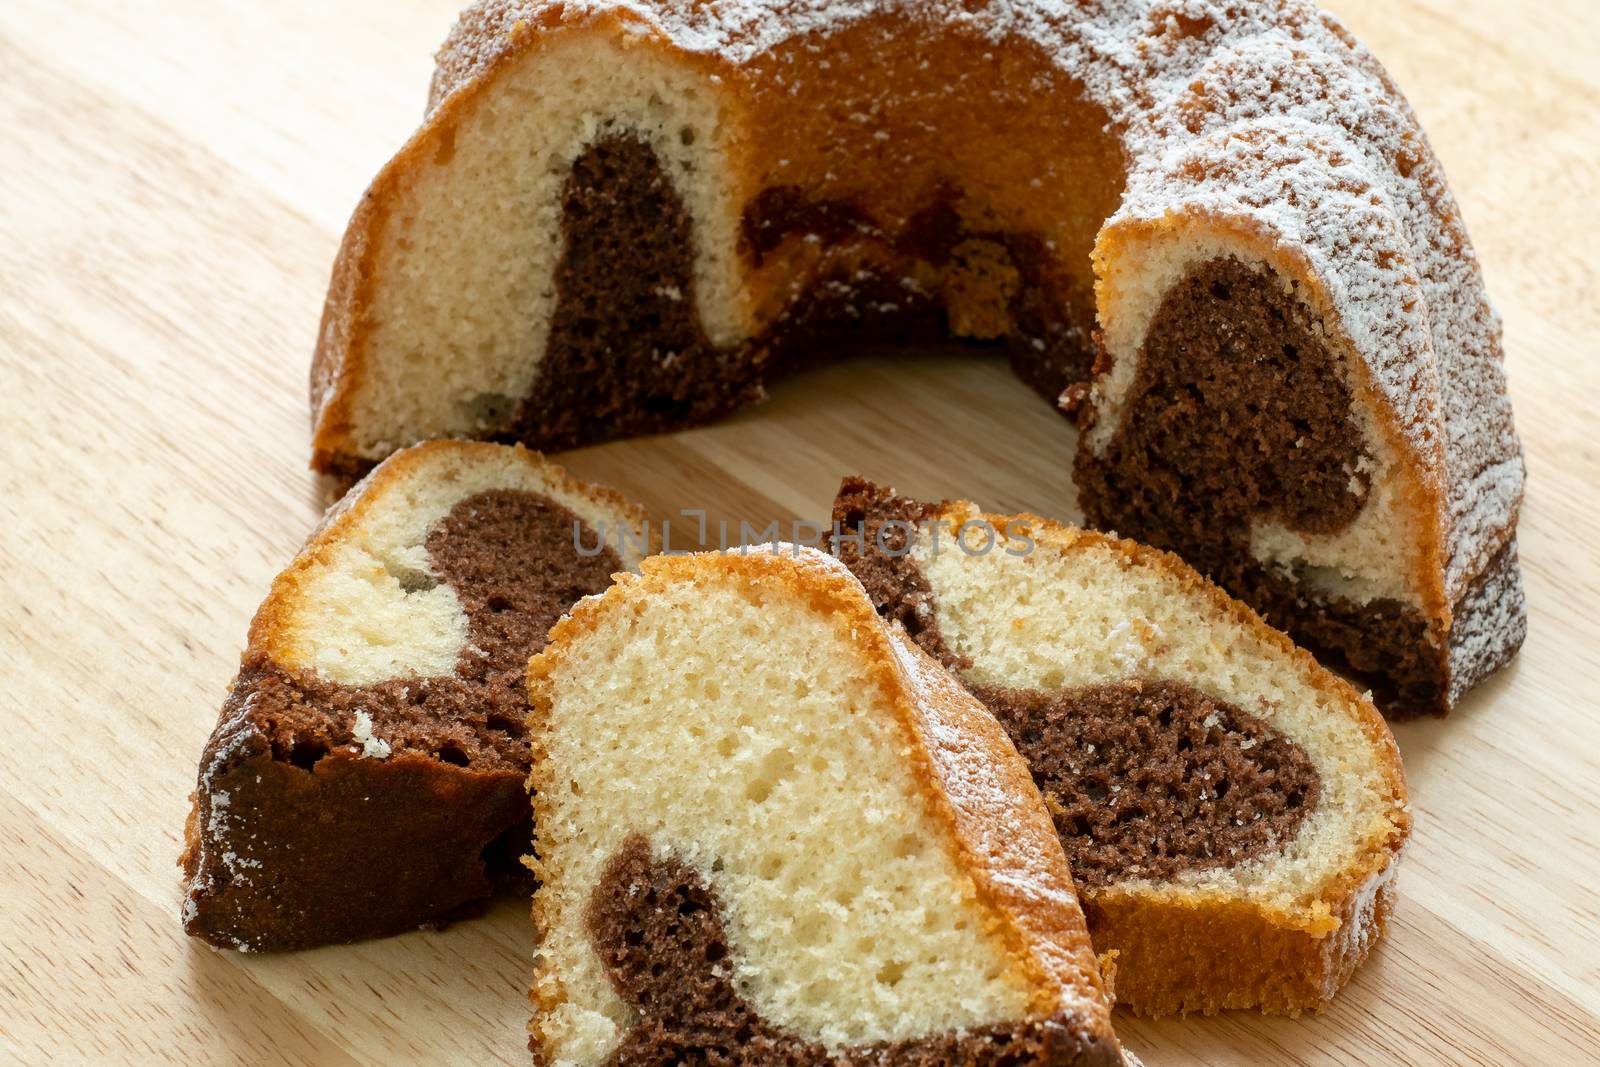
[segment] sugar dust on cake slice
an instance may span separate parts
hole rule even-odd
[[[483,443],[435,442],[396,453],[334,507],[270,592],[254,618],[240,668],[202,758],[182,863],[185,874],[184,924],[188,932],[220,946],[255,950],[290,949],[395,933],[440,919],[506,883],[528,884],[519,860],[528,845],[524,676],[527,657],[541,646],[549,627],[576,599],[606,587],[613,572],[638,563],[642,515],[608,491],[578,483],[533,452]]]
[[[1111,1064],[1121,1062],[1103,987],[1060,844],[1027,769],[995,720],[925,654],[879,619],[860,584],[836,560],[814,550],[771,546],[751,552],[653,558],[561,621],[529,670],[538,889],[533,909],[540,933],[531,1042],[540,1063],[572,1065],[707,1062],[748,1065],[822,1063]]]
[[[1411,824],[1403,772],[1392,737],[1372,702],[1169,553],[1030,516],[986,514],[970,503],[923,504],[850,478],[834,504],[841,557],[864,582],[882,615],[901,622],[920,647],[949,667],[1005,725],[1045,795],[1075,876],[1097,950],[1117,952],[1117,1000],[1147,1015],[1246,1007],[1292,1014],[1327,1004],[1383,934],[1395,899],[1395,872]]]

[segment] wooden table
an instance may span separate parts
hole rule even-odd
[[[307,470],[306,368],[331,260],[346,217],[368,178],[418,120],[434,48],[452,19],[454,0],[289,0],[251,4],[10,0],[0,7],[0,556],[0,725],[0,1063],[526,1063],[523,1029],[532,940],[522,901],[502,901],[483,920],[358,946],[265,958],[215,952],[180,934],[175,859],[195,766],[256,603],[316,518],[317,489]],[[1326,1014],[1293,1022],[1244,1014],[1159,1022],[1121,1018],[1121,1034],[1150,1063],[1576,1063],[1600,1061],[1600,568],[1595,541],[1600,528],[1600,304],[1594,255],[1600,247],[1600,8],[1586,0],[1512,6],[1489,0],[1338,0],[1335,5],[1409,90],[1452,177],[1507,325],[1509,376],[1531,472],[1520,535],[1532,630],[1517,664],[1471,697],[1454,717],[1397,729],[1415,799],[1416,829],[1392,936]],[[659,518],[690,504],[733,519],[824,515],[839,474],[853,469],[919,495],[970,495],[996,507],[1070,516],[1069,427],[992,360],[909,358],[844,365],[780,386],[769,405],[708,429],[570,454],[570,467],[641,498]]]

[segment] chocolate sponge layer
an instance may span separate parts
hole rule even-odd
[[[1068,1016],[1003,1023],[974,1029],[836,1050],[788,1032],[763,1017],[735,986],[729,942],[717,893],[695,870],[676,858],[654,856],[647,837],[633,834],[609,862],[592,892],[587,917],[591,939],[619,995],[635,1010],[638,1018],[606,1062],[614,1067],[665,1067],[680,1064],[721,1064],[730,1067],[840,1067],[849,1063],[882,1067],[998,1067],[1023,1063],[1067,1067],[1112,1067],[1123,1062],[1116,1046],[1087,1033]]]

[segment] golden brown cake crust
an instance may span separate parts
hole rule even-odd
[[[1339,924],[1336,933],[1321,934],[1286,926],[1263,925],[1260,915],[1250,906],[1230,901],[1178,902],[1154,906],[1147,900],[1085,897],[1085,915],[1101,944],[1117,946],[1118,961],[1139,957],[1143,966],[1117,968],[1118,1002],[1140,1015],[1155,1017],[1246,1008],[1290,1017],[1325,1008],[1387,931],[1397,894],[1392,866],[1347,893],[1335,918]]]

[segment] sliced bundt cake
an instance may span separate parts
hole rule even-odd
[[[189,932],[219,946],[257,950],[288,949],[394,933],[439,919],[507,882],[527,885],[520,859],[528,844],[525,668],[552,624],[574,600],[605,588],[613,572],[637,563],[643,538],[640,513],[607,491],[579,484],[532,452],[487,444],[436,441],[395,454],[338,504],[275,584],[253,621],[240,669],[202,758],[182,863],[187,881],[182,921]]]
[[[577,604],[529,667],[538,889],[533,908],[540,932],[532,1030],[536,1060],[550,1064],[967,1064],[1111,1064],[1120,1062],[1103,987],[1060,845],[1027,769],[994,719],[925,654],[879,619],[861,586],[837,561],[813,549],[767,545],[750,553],[653,557],[602,595]]]
[[[1411,824],[1403,771],[1390,733],[1373,704],[1170,554],[1032,517],[985,515],[970,503],[921,504],[858,480],[847,480],[835,505],[839,553],[865,585],[882,615],[899,622],[922,648],[952,670],[1004,725],[1043,791],[1075,876],[1097,951],[1117,953],[1117,1000],[1147,1015],[1246,1007],[1287,1014],[1319,1008],[1336,993],[1382,935],[1395,897],[1395,870]]]
[[[1178,551],[1304,641],[1366,675],[1381,703],[1400,712],[1441,711],[1516,650],[1524,630],[1514,535],[1524,472],[1503,379],[1500,332],[1457,206],[1417,120],[1381,66],[1335,19],[1302,0],[1057,2],[705,0],[482,0],[468,8],[440,54],[427,121],[377,177],[353,217],[332,276],[312,377],[317,467],[358,470],[403,445],[436,435],[502,437],[549,449],[704,421],[757,397],[772,377],[831,354],[841,340],[949,335],[1003,343],[1019,375],[1085,420],[1076,469],[1085,512],[1094,523]]]

